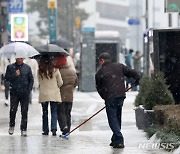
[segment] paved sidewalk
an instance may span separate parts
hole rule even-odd
[[[50,134],[49,136],[41,136],[41,124],[42,126],[41,117],[42,115],[41,110],[41,106],[37,102],[38,93],[33,93],[33,103],[30,107],[29,110],[28,133],[28,137],[21,137],[19,128],[20,116],[20,110],[18,111],[16,121],[15,133],[11,137],[8,133],[8,121],[9,107],[5,107],[3,104],[4,94],[0,91],[0,136],[1,140],[0,145],[0,154],[55,154],[57,153],[66,154],[107,154],[163,154],[167,152],[161,150],[155,149],[139,148],[139,144],[144,143],[149,143],[145,136],[144,132],[136,128],[135,121],[134,105],[133,104],[137,92],[128,92],[125,101],[123,109],[122,132],[124,136],[125,140],[125,149],[114,149],[109,146],[110,140],[112,133],[109,128],[107,121],[105,110],[104,110],[87,123],[72,133],[69,140],[65,140],[58,137],[60,133],[58,129],[58,136],[55,137]],[[74,103],[72,113],[72,129],[78,125],[82,121],[88,118],[104,106],[103,100],[99,96],[96,92],[85,93],[76,91],[75,94]]]

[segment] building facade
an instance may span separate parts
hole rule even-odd
[[[85,21],[82,24],[83,27],[95,27],[96,31],[118,31],[122,40],[123,43],[125,44],[127,38],[128,30],[129,27],[127,22],[129,9],[129,0],[90,0],[80,4],[79,7],[84,8],[89,14],[89,18]]]
[[[115,30],[120,32],[121,38],[124,43],[125,47],[129,49],[131,48],[135,50],[139,50],[143,53],[143,35],[146,30],[150,28],[159,28],[178,27],[179,25],[178,13],[167,13],[163,10],[165,10],[165,0],[157,0],[159,1],[151,0],[90,0],[80,4],[80,7],[84,8],[88,12],[90,16],[89,16],[88,20],[84,21],[82,26],[89,27],[87,26],[93,27],[97,30]],[[138,24],[129,24],[129,20],[134,19],[138,20]]]
[[[106,0],[96,0],[96,14],[97,12],[96,19],[96,31],[103,30],[119,31],[121,39],[125,44],[125,42],[127,38],[128,30],[128,26],[127,22],[129,9],[129,1],[127,0],[110,0],[112,1]]]

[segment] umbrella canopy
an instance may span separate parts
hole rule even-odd
[[[73,46],[72,42],[68,41],[69,40],[64,39],[61,37],[55,41],[51,42],[51,44],[55,44],[63,48],[72,48]]]
[[[14,42],[3,46],[0,50],[0,56],[4,55],[5,56],[8,58],[12,57],[14,54],[15,58],[26,58],[35,56],[39,54],[39,52],[34,48],[30,45],[26,43],[20,42]]]
[[[69,53],[67,52],[62,48],[57,45],[53,44],[47,44],[45,45],[44,45],[36,47],[36,48],[39,52],[41,55],[57,56],[61,55],[68,56],[69,56]]]

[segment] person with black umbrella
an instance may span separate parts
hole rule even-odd
[[[43,55],[40,60],[39,65],[38,75],[39,85],[39,103],[41,103],[42,107],[43,114],[42,117],[42,128],[43,132],[42,135],[48,135],[49,133],[48,111],[48,106],[50,103],[51,111],[51,131],[53,136],[56,136],[57,126],[57,107],[58,103],[62,102],[61,99],[60,88],[63,84],[63,82],[59,69],[55,68],[54,62],[54,58],[48,55]]]

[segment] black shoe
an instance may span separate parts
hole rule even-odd
[[[56,131],[52,131],[52,136],[56,136]]]
[[[124,144],[115,144],[114,143],[113,148],[117,148],[121,149],[125,147]]]
[[[47,132],[43,132],[42,135],[49,135],[49,133]]]
[[[111,142],[109,145],[109,146],[113,146],[114,144]]]
[[[9,135],[13,135],[14,131],[14,127],[9,127],[9,131],[8,129]]]

